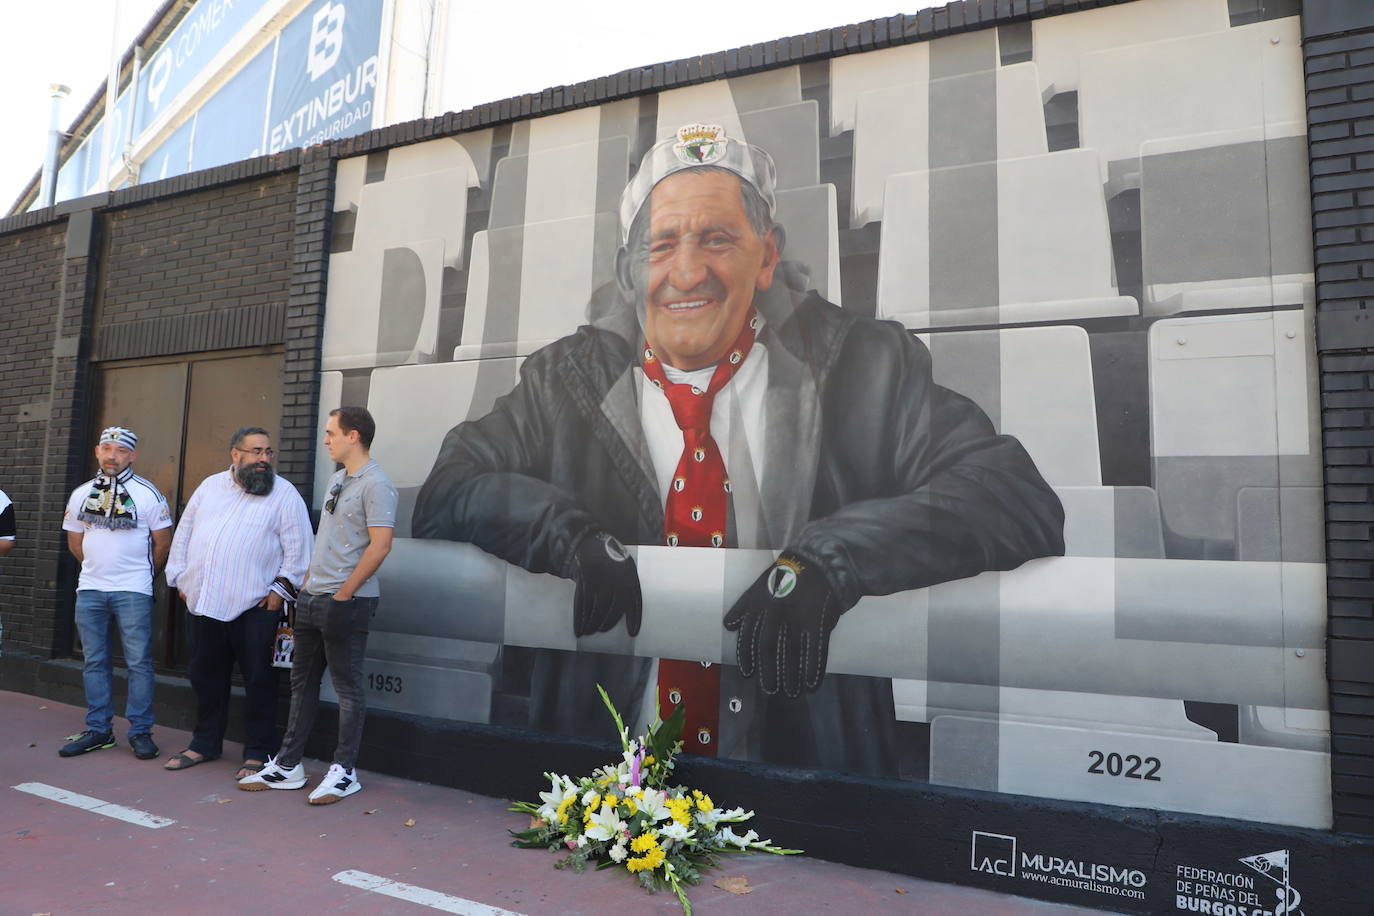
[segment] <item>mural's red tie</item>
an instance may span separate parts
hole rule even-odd
[[[715,395],[735,376],[753,346],[759,319],[753,310],[727,354],[719,361],[706,389],[669,382],[661,363],[646,344],[643,353],[643,368],[647,377],[666,394],[685,445],[669,488],[664,515],[664,542],[669,546],[721,547],[725,546],[730,486],[722,455],[709,429]],[[659,663],[658,698],[662,715],[666,717],[679,703],[687,706],[682,736],[686,751],[715,756],[719,729],[720,668],[697,662],[663,659]]]

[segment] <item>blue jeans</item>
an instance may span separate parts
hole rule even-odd
[[[129,736],[151,733],[153,723],[154,670],[151,650],[153,596],[135,592],[78,590],[75,617],[85,657],[83,679],[88,709],[85,722],[86,728],[104,733],[112,732],[113,709],[113,654],[109,640],[109,623],[112,617],[118,622],[128,674],[126,716],[130,723]]]

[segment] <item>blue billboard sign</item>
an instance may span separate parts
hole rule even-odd
[[[147,63],[139,90],[142,97],[137,116],[136,132],[141,132],[158,118],[168,106],[207,66],[269,0],[200,0],[179,24],[168,39]]]
[[[197,111],[190,169],[197,170],[256,156],[261,153],[264,116],[270,88],[273,59],[273,47],[269,45],[224,85]]]
[[[192,135],[196,123],[193,119],[185,122],[158,147],[144,159],[138,176],[140,182],[155,181],[184,174],[190,170],[190,154]]]
[[[382,15],[382,0],[317,0],[295,17],[281,32],[266,148],[271,153],[298,146],[307,146],[371,129],[379,70],[378,49]]]

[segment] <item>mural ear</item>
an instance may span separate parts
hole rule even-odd
[[[785,232],[780,225],[775,224],[764,240],[765,254],[756,283],[756,290],[768,290],[772,285],[774,274],[781,260],[781,252],[785,243]]]
[[[633,262],[627,246],[621,246],[616,253],[615,273],[617,286],[623,298],[628,302],[633,302],[634,293],[633,274]]]

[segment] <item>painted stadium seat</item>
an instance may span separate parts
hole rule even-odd
[[[1231,558],[1237,556],[1238,514],[1250,519],[1261,509],[1240,493],[1247,488],[1280,488],[1280,506],[1303,496],[1285,491],[1321,486],[1321,474],[1315,427],[1310,411],[1315,385],[1309,313],[1294,309],[1263,313],[1167,319],[1154,323],[1149,332],[1149,378],[1154,476],[1171,556]],[[1246,552],[1270,550],[1248,535]],[[1308,552],[1296,541],[1282,546],[1304,557]]]
[[[615,252],[619,245],[617,216],[610,212],[483,231],[474,235],[472,265],[468,275],[467,304],[460,345],[454,352],[455,360],[491,355],[526,355],[546,343],[572,332],[587,321],[588,305],[596,291],[614,280]]]
[[[1097,423],[1088,336],[1081,327],[1061,326],[937,333],[922,336],[931,350],[934,381],[972,399],[989,415],[998,431],[1018,437],[1048,483],[1054,486],[1101,486]]]
[[[777,191],[777,219],[787,233],[783,258],[800,262],[810,271],[810,285],[828,300],[838,305],[842,304],[841,297],[836,191],[831,184]]]
[[[1194,311],[1310,304],[1315,302],[1306,139],[1301,136],[1236,141],[1203,148],[1179,147],[1175,140],[1143,143],[1140,167],[1141,250],[1146,313],[1162,315]]]
[[[1141,43],[1221,31],[1231,27],[1227,0],[1154,0],[1145,4],[1129,4],[1084,11],[1072,16],[1045,17],[1031,22],[1035,60],[1038,65],[1042,90],[1049,94],[1078,90],[1080,84],[1080,68],[1083,55]]]
[[[777,185],[778,190],[814,186],[819,182],[819,139],[818,104],[813,99],[790,105],[750,112],[741,113],[740,120],[745,139],[766,149],[774,159],[777,170]]]
[[[988,167],[980,164],[894,175],[887,181],[887,216],[883,223],[878,276],[878,314],[917,329],[966,325],[991,325],[1038,321],[1061,321],[1138,314],[1136,299],[1119,294],[1114,282],[1110,231],[1095,153],[1090,150],[1067,150],[1043,155],[996,162],[995,199],[988,201]],[[994,232],[998,241],[995,277],[964,261],[983,256],[973,239],[985,239]],[[975,198],[991,206],[969,205]]]
[[[1172,140],[1175,149],[1210,147],[1224,143],[1305,135],[1306,122],[1298,16],[1230,28],[1212,33],[1132,45],[1086,54],[1081,59],[1081,86],[1079,90],[1079,125],[1081,146],[1099,151],[1111,192],[1140,186],[1139,161],[1144,145],[1152,141]]]
[[[439,317],[446,270],[464,267],[467,189],[477,184],[477,173],[461,147],[454,145],[444,167],[422,173],[421,164],[402,157],[397,168],[389,167],[383,180],[367,181],[364,160],[352,160],[343,167],[345,196],[356,194],[356,210],[352,210],[351,236],[346,250],[336,250],[330,257],[330,310],[348,315],[347,320],[328,322],[322,352],[324,369],[345,369],[433,361],[436,352]]]

